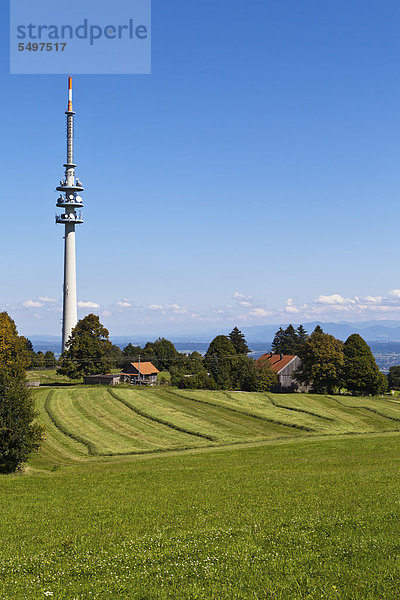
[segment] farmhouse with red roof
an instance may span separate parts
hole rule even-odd
[[[287,392],[287,393],[295,391],[308,391],[295,380],[294,375],[300,366],[301,362],[300,357],[293,355],[289,355],[266,353],[259,358],[256,362],[260,362],[267,361],[278,376],[278,384],[271,391]]]
[[[131,383],[131,384],[156,385],[157,383],[157,375],[160,371],[149,361],[145,361],[141,362],[134,362],[130,363],[124,367],[124,371],[121,375],[121,381]]]

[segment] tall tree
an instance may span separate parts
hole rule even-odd
[[[299,344],[299,340],[297,332],[291,323],[286,329],[284,333],[285,349],[284,354],[292,355],[296,355],[298,351]]]
[[[57,366],[57,360],[55,357],[54,353],[51,351],[47,351],[44,356],[44,366],[47,368],[52,368],[56,366]]]
[[[228,336],[233,345],[235,349],[237,354],[247,355],[250,351],[247,344],[244,334],[235,326],[234,328]]]
[[[350,392],[356,395],[374,395],[386,391],[387,383],[385,376],[379,370],[369,346],[359,334],[353,334],[345,341],[343,348],[344,355],[343,378],[343,384]]]
[[[19,336],[14,321],[4,311],[0,316],[0,470],[4,472],[13,472],[25,462],[31,452],[39,449],[43,436],[43,427],[33,422],[36,414],[30,390],[25,386],[25,370],[30,360],[25,338]]]
[[[343,343],[332,336],[319,331],[314,331],[305,343],[303,349],[301,359],[301,365],[295,376],[300,383],[311,385],[314,392],[321,393],[333,393],[335,389],[340,386],[344,361],[343,347]]]
[[[67,347],[60,358],[58,372],[73,379],[84,375],[104,373],[109,372],[112,363],[111,359],[112,355],[112,345],[109,339],[109,331],[101,324],[98,316],[93,314],[89,314],[79,321],[72,331],[71,336],[67,343]]]
[[[7,473],[14,472],[26,462],[30,454],[39,449],[44,437],[44,428],[35,421],[37,414],[31,394],[23,379],[7,376],[3,372],[0,376],[0,471]]]
[[[30,339],[23,337],[22,339],[26,340],[25,341],[25,349],[27,350],[29,357],[30,361],[28,367],[28,368],[34,366],[35,358],[36,358],[36,354],[34,350],[33,345]]]
[[[205,368],[209,371],[220,389],[230,389],[232,385],[233,358],[236,354],[235,348],[229,338],[223,335],[220,335],[213,339],[205,355],[205,361],[204,359]]]
[[[38,351],[36,354],[36,355],[32,362],[34,367],[43,368],[45,365],[45,356],[43,352],[42,351]]]
[[[301,326],[296,330],[291,323],[284,331],[282,327],[276,332],[270,351],[276,354],[295,355],[299,354],[307,338],[305,329]]]
[[[5,372],[12,377],[20,378],[24,379],[26,370],[30,363],[29,351],[27,348],[27,342],[26,338],[19,336],[14,322],[6,311],[0,314],[0,372]]]
[[[153,358],[149,359],[153,361],[156,367],[160,370],[166,370],[174,364],[179,358],[179,354],[174,345],[171,341],[164,338],[158,338],[155,342],[146,344],[144,351],[144,355],[146,356],[146,350],[150,350],[150,358],[152,352]]]
[[[26,338],[25,337],[26,348],[28,352],[33,352],[34,350],[33,345],[30,339]]]
[[[246,391],[257,391],[257,374],[255,368],[255,361],[252,359],[244,355],[238,355],[233,357],[231,367],[231,388]]]
[[[285,342],[285,333],[282,327],[280,327],[278,331],[275,334],[272,344],[271,348],[271,352],[275,354],[284,354]]]
[[[139,346],[135,346],[131,343],[128,344],[128,345],[124,347],[123,352],[123,356],[131,360],[132,361],[137,361],[138,357],[143,351],[141,347]]]
[[[307,341],[308,337],[307,331],[305,330],[304,326],[300,324],[298,328],[297,329],[297,334],[300,347],[302,347],[305,342]]]
[[[262,357],[255,362],[256,380],[256,391],[263,392],[270,391],[273,386],[278,382],[278,376],[272,368],[268,360]]]

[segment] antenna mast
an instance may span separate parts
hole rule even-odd
[[[83,223],[81,216],[81,211],[76,211],[84,206],[82,197],[78,194],[84,190],[82,183],[75,176],[75,166],[73,159],[74,125],[74,112],[72,106],[72,77],[68,78],[68,106],[65,112],[67,116],[67,162],[63,165],[65,169],[65,177],[56,189],[61,192],[57,202],[56,206],[64,209],[63,213],[56,216],[56,223],[65,224],[64,267],[63,304],[62,337],[62,351],[66,350],[66,345],[70,337],[72,330],[77,323],[76,264],[75,225]]]

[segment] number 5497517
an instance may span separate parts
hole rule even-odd
[[[35,51],[33,52],[39,51],[43,52],[44,51],[51,52],[49,51],[54,51],[58,52],[59,51],[64,52],[67,43],[57,43],[59,42],[53,43],[34,43],[28,42],[30,43],[18,43],[18,51]]]

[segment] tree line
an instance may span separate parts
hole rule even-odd
[[[180,388],[203,389],[239,389],[247,391],[267,391],[276,381],[276,375],[268,364],[257,364],[247,355],[250,351],[243,335],[236,326],[229,335],[219,335],[211,343],[204,357],[198,351],[187,354],[179,353],[172,342],[164,338],[160,338],[141,347],[131,343],[122,349],[110,343],[108,330],[100,323],[98,315],[90,314],[80,320],[72,332],[66,348],[59,360],[58,372],[73,379],[92,374],[107,373],[113,368],[123,369],[126,364],[139,361],[151,361],[159,371],[169,371],[172,384]]]
[[[47,351],[44,353],[41,351],[35,352],[31,340],[26,339],[26,349],[28,353],[29,363],[28,368],[35,368],[42,369],[40,368],[48,369],[53,368],[57,366],[57,360],[53,351]]]
[[[122,369],[127,363],[137,361],[139,354],[143,361],[149,360],[160,370],[168,370],[171,375],[171,383],[179,388],[206,389],[234,389],[248,391],[268,391],[277,383],[277,376],[266,359],[256,361],[248,356],[250,351],[244,336],[236,326],[228,335],[218,335],[211,342],[204,356],[197,352],[186,354],[179,353],[172,342],[162,337],[142,347],[129,343],[123,350],[111,343],[108,331],[101,323],[98,316],[91,314],[80,320],[76,326],[58,363],[58,371],[73,378],[86,374],[105,373],[117,365]],[[302,325],[296,329],[290,325],[285,329],[279,329],[274,338],[271,350],[275,353],[297,355],[301,358],[301,365],[295,376],[299,383],[310,386],[312,391],[318,393],[334,393],[343,389],[355,395],[383,393],[387,388],[387,379],[379,370],[369,347],[359,334],[352,334],[344,343],[323,331],[319,325],[309,336]],[[31,452],[38,450],[44,437],[43,427],[35,422],[37,415],[30,390],[26,386],[25,372],[36,361],[44,365],[54,366],[53,353],[34,353],[32,345],[25,337],[19,336],[14,321],[4,311],[0,316],[0,472],[12,472],[25,462]],[[400,390],[400,366],[391,368],[389,380],[392,387]]]
[[[277,376],[267,359],[255,361],[248,356],[250,350],[242,332],[236,327],[227,335],[218,335],[212,340],[204,357],[200,353],[180,354],[172,342],[162,337],[141,347],[130,343],[123,349],[113,345],[109,339],[107,329],[102,326],[97,315],[90,314],[77,323],[59,363],[59,372],[72,378],[77,378],[86,374],[105,373],[116,367],[123,369],[128,362],[137,362],[139,356],[142,361],[150,361],[161,371],[166,370],[170,372],[172,385],[185,389],[236,389],[246,391],[269,391],[277,382]],[[387,378],[380,372],[369,346],[358,334],[351,335],[344,343],[326,332],[318,325],[310,336],[302,325],[296,329],[290,324],[286,329],[280,328],[275,334],[271,348],[271,353],[300,356],[301,366],[295,374],[297,382],[317,393],[333,393],[344,389],[353,394],[369,394],[374,395],[385,392],[388,386]]]

